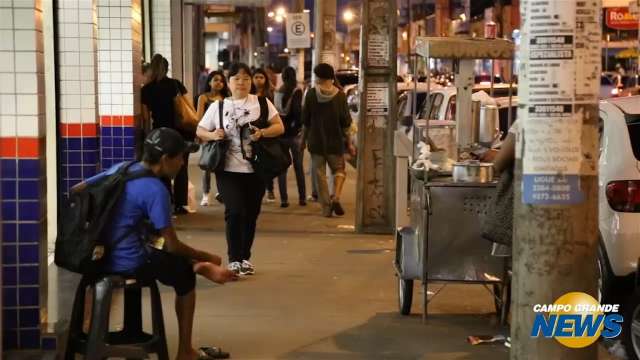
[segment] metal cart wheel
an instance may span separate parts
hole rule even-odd
[[[413,296],[413,280],[411,279],[405,280],[398,276],[398,290],[399,310],[401,315],[409,315],[411,311],[412,302]]]

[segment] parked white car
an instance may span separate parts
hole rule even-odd
[[[600,104],[601,131],[600,136],[599,181],[599,224],[601,240],[598,259],[600,274],[600,295],[605,303],[623,303],[624,321],[622,339],[630,359],[640,359],[640,295],[638,291],[638,259],[640,255],[640,96],[607,99]]]

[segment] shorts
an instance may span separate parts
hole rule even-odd
[[[148,246],[147,249],[148,254],[146,262],[135,270],[135,277],[143,281],[149,281],[156,280],[163,284],[174,288],[176,295],[183,296],[194,290],[196,282],[196,276],[193,270],[192,262],[187,258],[180,256]]]

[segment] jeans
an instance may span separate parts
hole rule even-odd
[[[203,194],[209,194],[211,189],[211,172],[207,170],[205,170],[204,172],[203,170],[202,184]]]
[[[281,140],[287,145],[292,157],[292,163],[295,173],[298,190],[299,200],[302,201],[306,199],[306,188],[303,164],[303,153],[300,148],[300,143],[297,137],[288,137]],[[288,169],[278,177],[278,181],[280,193],[281,202],[288,202],[287,183],[287,175]]]
[[[258,175],[251,173],[218,172],[216,175],[218,189],[224,201],[225,211],[225,223],[226,237],[228,248],[229,263],[234,262],[240,262],[243,260],[249,260],[251,256],[251,249],[254,241],[257,219],[259,215],[261,208],[262,199],[265,193],[265,184]]]

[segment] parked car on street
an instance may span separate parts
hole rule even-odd
[[[602,303],[621,303],[624,318],[622,338],[629,359],[640,359],[640,294],[637,280],[640,275],[638,271],[640,252],[640,96],[608,99],[600,103],[600,147],[599,170],[599,215],[600,243],[598,255],[600,295]]]

